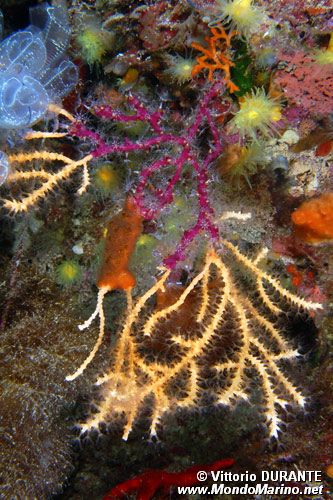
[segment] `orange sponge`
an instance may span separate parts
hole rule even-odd
[[[305,242],[313,244],[320,244],[318,243],[333,241],[333,192],[329,192],[321,195],[321,196],[302,203],[291,216],[292,220],[295,225],[295,231],[297,236]]]
[[[130,258],[136,244],[137,239],[142,231],[142,217],[138,212],[132,198],[128,198],[122,211],[111,219],[108,226],[105,244],[104,257],[97,284],[98,288],[107,288],[110,290],[119,289],[126,290],[132,288],[135,284],[135,278],[128,268]]]

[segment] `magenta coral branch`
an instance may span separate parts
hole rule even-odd
[[[209,202],[207,190],[207,174],[205,169],[201,168],[198,162],[192,159],[192,164],[198,175],[197,183],[197,192],[199,200],[199,204],[200,208],[197,220],[194,226],[184,232],[180,242],[177,247],[175,252],[170,256],[167,257],[164,261],[165,266],[171,269],[175,267],[177,263],[185,259],[186,255],[186,249],[195,238],[201,231],[207,231],[213,240],[217,240],[219,236],[219,233],[217,228],[212,221],[211,218],[214,214],[213,210]]]
[[[222,143],[220,138],[220,134],[208,110],[204,110],[203,113],[206,118],[207,122],[209,125],[214,141],[214,151],[218,154],[220,154],[222,150]]]
[[[76,121],[70,126],[69,133],[73,136],[75,136],[84,139],[90,139],[93,143],[97,144],[101,147],[106,144],[98,132],[94,132],[87,128],[82,122],[78,121]]]
[[[144,191],[146,187],[148,180],[152,173],[158,171],[162,168],[171,164],[171,158],[167,156],[159,160],[158,160],[142,170],[140,174],[140,179],[136,189],[134,198],[136,203],[140,210],[141,215],[147,220],[153,219],[158,211],[166,204],[172,202],[172,192],[170,197],[170,189],[167,188],[168,193],[161,190],[156,190],[155,194],[160,200],[160,207],[153,209],[146,209],[144,201]]]
[[[195,139],[198,133],[200,126],[202,125],[203,115],[206,119],[208,114],[210,117],[209,108],[209,103],[218,95],[223,94],[224,88],[218,82],[212,86],[204,96],[202,101],[199,106],[196,112],[195,119],[193,123],[189,128],[187,133],[188,139]],[[213,124],[214,132],[218,131],[214,123]],[[213,120],[210,121],[213,123]]]
[[[178,137],[171,134],[161,134],[161,135],[154,137],[149,138],[143,141],[129,141],[126,138],[122,144],[108,144],[104,143],[100,145],[94,150],[90,153],[97,158],[104,156],[119,153],[127,153],[135,151],[141,151],[150,150],[152,147],[161,145],[172,144],[172,143],[177,144],[181,146],[185,146],[186,142],[184,138]]]
[[[162,130],[160,126],[160,122],[163,115],[161,111],[150,112],[139,100],[137,97],[130,95],[127,100],[129,105],[135,109],[136,113],[130,114],[126,114],[115,110],[110,106],[102,106],[94,110],[94,114],[99,117],[110,120],[127,123],[134,121],[140,121],[149,123],[155,133],[162,133]]]
[[[98,158],[116,154],[143,151],[150,152],[152,148],[167,148],[169,152],[163,152],[161,157],[141,170],[138,183],[134,193],[134,198],[142,216],[147,219],[154,219],[162,209],[173,201],[174,188],[181,178],[185,166],[192,165],[199,208],[197,220],[193,227],[185,231],[173,255],[166,258],[165,265],[171,269],[186,256],[186,250],[189,245],[201,231],[206,231],[213,240],[218,239],[218,230],[213,221],[214,213],[210,203],[207,188],[208,170],[210,165],[221,153],[223,148],[220,133],[214,120],[213,111],[213,99],[223,92],[224,88],[219,84],[214,84],[205,94],[195,113],[193,122],[180,134],[166,132],[161,123],[164,118],[165,112],[161,110],[153,112],[148,109],[134,96],[128,96],[127,103],[130,109],[129,114],[116,110],[107,105],[94,109],[94,114],[105,120],[112,120],[119,123],[127,123],[135,121],[148,123],[152,130],[152,136],[143,140],[131,141],[127,139],[120,143],[107,143],[99,133],[91,131],[81,122],[74,123],[70,130],[71,134],[78,137],[91,140],[95,147],[91,152],[91,157]],[[196,141],[205,125],[211,136],[211,143],[204,158],[200,158],[197,152]],[[164,189],[152,187],[151,177],[169,167],[174,167],[174,172],[168,180]],[[148,186],[156,202],[147,202],[146,197]],[[170,154],[170,146],[176,146],[178,151],[173,158]]]

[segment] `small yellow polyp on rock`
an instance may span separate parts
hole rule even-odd
[[[274,124],[281,119],[281,109],[277,101],[268,97],[263,89],[256,89],[250,94],[243,96],[239,104],[240,108],[231,121],[232,128],[239,131],[242,136],[249,136],[256,140],[258,132],[265,136],[269,136],[276,131]]]

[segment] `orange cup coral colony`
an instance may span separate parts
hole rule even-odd
[[[333,241],[333,192],[323,193],[320,197],[303,202],[292,215],[292,220],[295,225],[295,231],[297,236],[308,243],[315,244],[326,242]]]

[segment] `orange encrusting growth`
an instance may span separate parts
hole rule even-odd
[[[305,242],[313,244],[320,244],[318,243],[333,241],[333,192],[323,193],[320,197],[303,202],[295,211],[291,216],[292,220],[295,225],[295,231],[297,236]]]
[[[142,218],[135,205],[133,199],[128,198],[122,211],[110,220],[107,230],[104,253],[104,257],[97,284],[98,288],[106,288],[110,290],[120,289],[125,290],[132,288],[135,284],[135,278],[128,268],[130,258],[134,250],[138,238],[142,231]]]
[[[143,220],[138,211],[132,198],[127,198],[122,212],[113,217],[109,223],[106,236],[103,262],[97,283],[99,290],[97,300],[96,309],[86,321],[81,325],[79,325],[79,329],[83,330],[89,327],[96,317],[99,317],[100,322],[99,329],[99,335],[90,353],[75,372],[66,377],[66,381],[72,381],[81,375],[94,358],[103,340],[105,329],[105,317],[103,309],[104,296],[109,292],[116,289],[124,290],[126,292],[129,309],[132,302],[131,297],[131,290],[135,286],[136,282],[134,275],[129,271],[129,261],[136,244],[138,236],[141,234]]]
[[[211,83],[214,79],[214,72],[217,70],[222,70],[225,74],[225,83],[231,94],[232,93],[240,89],[230,80],[230,68],[234,66],[234,64],[226,55],[227,50],[231,45],[231,38],[237,34],[237,31],[233,31],[228,35],[222,27],[211,28],[212,37],[205,37],[208,44],[208,48],[204,47],[197,43],[192,43],[192,47],[203,53],[203,55],[197,57],[197,64],[193,67],[192,72],[193,77],[206,68],[208,71],[208,79]]]

